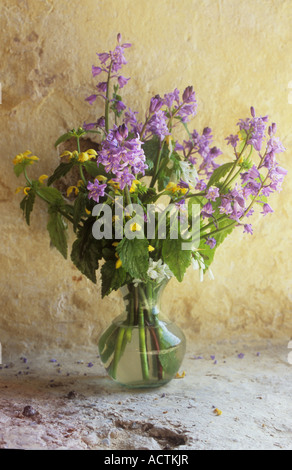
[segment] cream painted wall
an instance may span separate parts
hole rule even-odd
[[[99,333],[121,309],[119,293],[115,293],[101,301],[99,283],[95,286],[85,279],[76,282],[79,274],[68,259],[66,263],[57,252],[49,249],[49,241],[46,229],[46,207],[39,204],[32,217],[31,228],[27,227],[19,209],[20,195],[14,195],[14,190],[20,183],[14,175],[11,161],[16,154],[30,148],[42,160],[33,169],[35,176],[52,171],[58,162],[53,144],[59,135],[102,112],[102,108],[91,108],[83,99],[93,92],[94,82],[91,76],[91,65],[97,64],[96,53],[115,47],[116,33],[121,32],[123,40],[134,44],[127,52],[128,63],[123,75],[133,77],[122,96],[128,105],[143,114],[151,96],[194,85],[199,105],[194,127],[201,131],[206,125],[212,128],[216,143],[224,152],[224,158],[228,158],[229,149],[224,142],[225,137],[235,131],[238,119],[248,117],[251,104],[260,115],[269,114],[278,126],[279,134],[288,151],[280,157],[281,164],[290,171],[281,193],[273,198],[272,203],[275,213],[265,218],[258,217],[252,238],[238,232],[228,238],[218,251],[213,267],[214,279],[199,283],[197,273],[190,270],[182,284],[172,280],[165,294],[165,310],[170,318],[176,318],[190,339],[207,338],[211,341],[236,335],[253,335],[257,337],[291,337],[292,266],[291,259],[292,238],[291,193],[292,104],[288,101],[289,85],[292,80],[292,0],[146,0],[0,0],[0,34],[2,101],[0,108],[1,144],[0,202],[1,207],[0,280],[0,340],[6,351],[38,350],[42,348],[86,346],[96,342]]]

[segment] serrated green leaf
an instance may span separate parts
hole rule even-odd
[[[47,229],[49,233],[52,245],[55,246],[65,259],[67,258],[67,225],[64,220],[60,213],[53,209],[55,208],[50,207],[48,213],[49,211],[49,220],[47,225]]]
[[[116,249],[122,262],[123,267],[135,280],[135,278],[143,280],[146,279],[147,272],[149,264],[149,255],[148,248],[149,244],[146,238],[140,238],[142,239],[137,238],[131,239],[123,238],[119,243]]]
[[[64,200],[62,194],[55,188],[54,187],[42,186],[37,191],[39,195],[47,201],[50,205],[54,205],[59,207],[63,205],[64,205]]]
[[[217,228],[220,229],[230,226],[230,227],[222,231],[211,235],[216,241],[215,247],[211,249],[209,245],[206,243],[206,239],[202,238],[199,246],[200,254],[203,256],[206,268],[207,270],[214,260],[215,253],[218,248],[229,234],[231,234],[237,224],[231,225],[234,221],[227,217],[223,219],[216,222]],[[215,230],[215,225],[214,228]]]
[[[83,215],[85,215],[86,201],[87,203],[88,198],[87,194],[81,191],[78,194],[77,198],[75,200],[73,208],[73,227],[74,231],[75,231]]]
[[[99,261],[102,257],[101,247],[101,243],[93,237],[92,232],[92,226],[95,220],[94,218],[89,218],[79,230],[77,234],[77,238],[74,242],[72,246],[71,259],[74,264],[79,270],[83,274],[94,283],[96,283],[96,271],[99,265]]]
[[[30,225],[30,215],[33,209],[33,207],[35,200],[35,191],[31,189],[28,193],[23,199],[20,204],[20,207],[23,211],[23,213],[25,217],[27,225]]]
[[[73,161],[71,161],[67,163],[63,162],[56,168],[53,174],[49,177],[47,185],[49,186],[55,181],[66,175],[72,168],[73,167],[75,162]]]
[[[166,239],[162,241],[162,256],[164,261],[168,266],[179,282],[182,282],[185,273],[187,269],[191,263],[191,250],[182,250],[182,245],[183,241],[179,238],[175,239],[166,238]]]
[[[125,284],[127,276],[127,274],[123,267],[116,269],[116,260],[110,259],[104,263],[101,269],[102,287],[102,296],[103,298],[108,295],[114,290],[117,290]]]

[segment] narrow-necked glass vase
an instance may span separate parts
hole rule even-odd
[[[186,340],[184,334],[176,324],[166,318],[161,310],[161,299],[166,282],[158,283],[152,281],[147,283],[129,284],[121,289],[124,302],[124,312],[114,320],[110,326],[104,331],[99,340],[98,347],[101,360],[110,377],[118,383],[130,388],[137,388],[158,387],[164,385],[175,377],[182,363],[186,348]]]

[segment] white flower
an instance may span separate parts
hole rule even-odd
[[[197,252],[193,252],[193,256],[191,260],[193,269],[195,270],[199,270],[199,273],[200,281],[203,282],[204,275],[204,271],[206,268],[204,261],[201,255]],[[213,280],[214,280],[214,276],[210,268],[208,268],[208,274],[210,279]]]
[[[195,187],[197,183],[198,179],[198,175],[196,169],[192,166],[190,162],[186,161],[180,161],[179,164],[181,168],[182,178],[184,182],[185,182],[190,186]]]
[[[159,283],[166,279],[170,279],[173,275],[173,274],[166,263],[163,263],[161,259],[156,262],[151,258],[150,257],[149,263],[149,267],[147,273],[150,278],[157,281]]]

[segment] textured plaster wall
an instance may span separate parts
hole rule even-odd
[[[90,345],[96,341],[101,329],[120,312],[121,304],[117,292],[101,301],[99,282],[96,286],[80,276],[69,259],[66,263],[57,252],[49,249],[49,241],[46,229],[46,207],[40,202],[33,214],[30,228],[26,226],[19,208],[20,195],[14,195],[14,190],[20,183],[13,174],[11,161],[16,154],[28,149],[40,157],[40,163],[32,168],[32,176],[51,172],[59,162],[53,144],[59,135],[102,112],[102,107],[94,110],[83,99],[93,92],[94,82],[91,76],[91,66],[97,62],[95,53],[114,48],[117,33],[134,46],[127,52],[128,63],[123,74],[132,78],[123,95],[128,105],[143,114],[151,96],[194,85],[199,105],[194,127],[201,131],[206,125],[212,128],[216,143],[223,151],[226,159],[230,150],[224,143],[224,138],[236,130],[237,119],[248,117],[251,104],[260,115],[268,114],[277,122],[279,134],[288,150],[279,160],[290,171],[282,192],[271,200],[275,213],[265,218],[257,217],[252,238],[238,231],[228,238],[218,252],[212,269],[216,280],[199,283],[197,273],[190,270],[182,284],[172,280],[165,293],[165,310],[170,318],[176,318],[190,339],[205,338],[211,340],[236,335],[255,335],[261,337],[292,336],[291,312],[292,286],[291,241],[292,237],[291,198],[292,104],[288,104],[289,84],[292,79],[292,0],[126,0],[0,0],[0,37],[2,100],[0,107],[1,147],[0,199],[1,215],[0,272],[0,340],[5,351]]]

